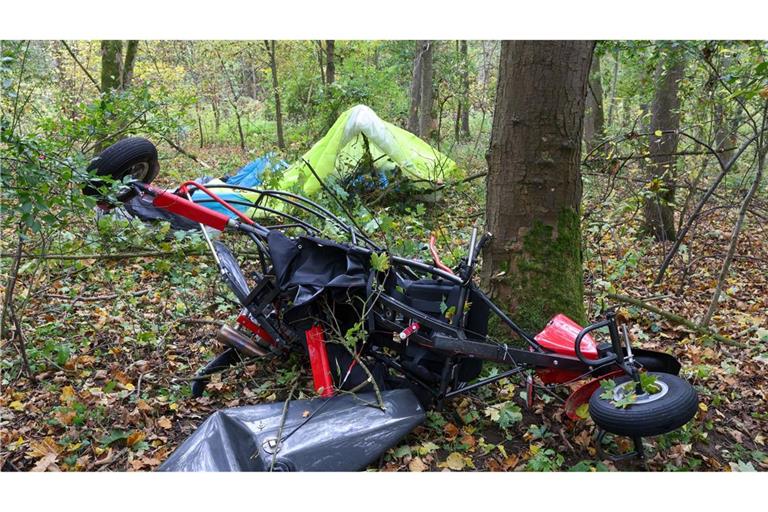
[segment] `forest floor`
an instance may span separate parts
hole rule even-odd
[[[237,310],[218,281],[209,255],[185,255],[173,248],[172,253],[138,258],[47,261],[42,271],[21,273],[18,294],[33,290],[23,311],[28,354],[35,370],[32,379],[22,375],[19,365],[4,364],[4,381],[0,406],[0,466],[2,470],[131,471],[155,469],[210,413],[221,408],[284,400],[297,378],[304,398],[311,396],[311,384],[300,356],[283,362],[269,359],[249,362],[215,376],[203,398],[191,399],[189,386],[192,375],[222,348],[213,340],[219,322],[232,322]],[[763,223],[751,222],[741,235],[736,258],[712,327],[749,348],[724,345],[639,308],[627,307],[636,344],[670,353],[681,359],[683,375],[695,385],[701,399],[700,410],[694,420],[676,432],[646,440],[648,470],[742,471],[768,469],[768,383],[765,377],[768,365],[768,231]],[[454,399],[388,453],[372,469],[388,471],[461,470],[519,471],[534,470],[639,470],[644,466],[636,461],[612,463],[599,457],[591,419],[572,421],[565,416],[560,405],[568,390],[539,390],[532,409],[527,409],[520,380],[503,380],[482,391]],[[707,216],[661,286],[651,285],[665,247],[610,230],[586,236],[586,289],[591,294],[610,283],[611,291],[642,299],[652,297],[653,306],[696,320],[707,310],[733,221],[716,213]],[[463,243],[473,219],[483,213],[476,202],[458,200],[450,226],[463,236],[447,243]],[[450,216],[443,206],[426,209],[424,226],[435,225]],[[630,442],[613,438],[604,448],[614,451],[629,450]],[[6,343],[3,360],[17,359],[16,348]],[[680,262],[692,264],[685,277]],[[86,232],[94,221],[85,219],[82,228]],[[161,241],[154,246],[159,253],[166,247]],[[590,298],[590,315],[598,305]]]

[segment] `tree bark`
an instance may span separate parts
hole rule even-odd
[[[113,90],[117,90],[122,88],[123,71],[122,45],[122,41],[116,40],[101,40],[101,92],[107,92]]]
[[[325,82],[328,86],[335,82],[335,40],[326,40],[326,45],[325,49],[326,57]]]
[[[582,323],[584,317],[580,224],[581,178],[579,169],[585,99],[594,41],[503,41],[502,45],[496,99],[489,152],[486,217],[488,229],[496,238],[484,251],[483,280],[497,300],[509,306],[520,325],[529,330],[541,328],[553,314],[561,312]]]
[[[316,51],[318,63],[321,79],[322,84],[326,84],[326,79],[324,57],[324,51],[323,44],[321,40],[316,40]]]
[[[644,207],[644,229],[658,241],[675,240],[674,210],[675,188],[675,165],[677,146],[679,137],[677,133],[665,133],[659,137],[654,133],[660,130],[678,131],[680,126],[680,100],[678,95],[679,83],[683,76],[685,63],[682,54],[670,49],[667,58],[660,60],[655,73],[655,92],[651,109],[651,131],[649,147],[650,159],[648,174],[652,196],[646,197]]]
[[[424,139],[429,138],[432,132],[433,119],[432,116],[432,110],[434,101],[433,86],[433,51],[434,41],[426,41],[422,57],[422,68],[420,90],[419,119],[419,136]]]
[[[413,65],[413,71],[410,92],[410,103],[407,129],[411,132],[416,134],[419,130],[419,108],[421,100],[422,64],[422,57],[425,45],[428,41],[418,41],[416,44]]]
[[[273,90],[275,105],[276,127],[277,133],[277,141],[279,149],[285,149],[285,144],[283,132],[283,122],[281,104],[281,99],[279,90],[278,71],[276,57],[276,42],[273,40],[269,41],[264,41],[265,47],[269,56]]]
[[[466,39],[459,42],[459,47],[461,62],[461,83],[460,120],[460,136],[465,139],[470,139],[469,116],[469,70],[468,47]]]
[[[138,47],[139,40],[127,40],[125,59],[122,76],[122,88],[127,89],[131,84],[133,77],[134,68]]]
[[[601,82],[600,58],[594,54],[592,61],[586,99],[584,129],[584,139],[587,151],[594,149],[602,138],[604,133],[604,121],[603,90]]]

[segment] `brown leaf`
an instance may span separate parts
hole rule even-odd
[[[55,463],[58,455],[55,453],[48,453],[40,459],[36,465],[32,468],[31,472],[46,472],[50,467],[53,471],[58,470],[58,466],[56,469],[51,468],[51,466],[55,466]]]
[[[161,428],[166,429],[171,429],[172,427],[172,423],[167,417],[163,416],[158,419],[157,423]]]
[[[409,471],[414,472],[422,472],[428,470],[428,466],[423,462],[421,458],[415,457],[410,461],[408,465]]]
[[[443,430],[445,434],[445,438],[450,441],[456,438],[459,433],[459,429],[452,423],[448,423],[444,426]]]
[[[126,442],[129,447],[133,447],[136,444],[143,440],[146,436],[145,432],[139,431],[135,431],[127,437]]]

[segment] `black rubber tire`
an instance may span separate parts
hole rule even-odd
[[[140,181],[147,184],[151,183],[157,176],[160,169],[157,150],[153,143],[142,137],[131,137],[122,140],[108,147],[92,160],[87,168],[88,172],[96,171],[96,176],[108,176],[115,180],[120,181],[131,173],[132,167],[141,163],[148,163],[148,169]],[[87,196],[100,196],[99,189],[105,184],[102,180],[92,179],[84,186],[83,191]],[[126,201],[132,198],[135,194],[132,189],[117,195],[118,201]]]
[[[632,404],[623,409],[615,407],[610,400],[599,397],[603,392],[603,388],[598,388],[591,397],[589,403],[589,413],[596,424],[605,431],[615,434],[632,437],[646,437],[658,435],[670,432],[684,425],[694,417],[698,409],[698,397],[694,388],[686,381],[672,374],[649,371],[668,386],[667,394],[652,402],[641,404]],[[617,385],[626,382],[631,379],[628,375],[614,379]]]

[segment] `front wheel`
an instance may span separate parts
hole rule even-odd
[[[96,175],[85,186],[83,190],[86,195],[95,196],[100,196],[100,189],[106,184],[97,177],[108,177],[116,181],[121,181],[128,178],[147,184],[151,183],[157,176],[160,170],[157,149],[149,140],[139,137],[131,137],[122,140],[108,147],[92,160],[86,171]],[[117,200],[124,202],[132,198],[135,193],[130,187],[122,187],[117,194]]]
[[[592,394],[589,404],[589,413],[596,424],[605,431],[615,434],[631,437],[645,437],[663,434],[674,430],[684,425],[694,417],[698,409],[698,397],[694,388],[686,381],[674,375],[656,372],[648,372],[655,377],[660,391],[652,394],[646,393],[638,394],[633,402],[621,409],[614,404],[620,400],[623,394],[633,391],[634,382],[629,375],[615,379],[616,385],[610,398],[603,398],[604,389],[599,388]]]

